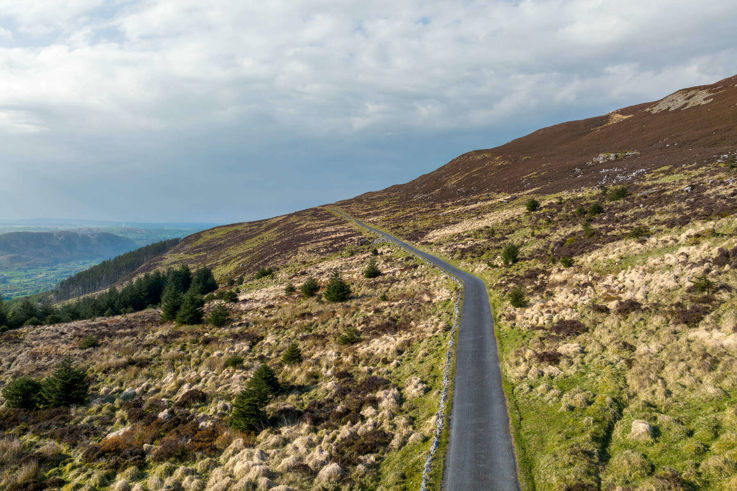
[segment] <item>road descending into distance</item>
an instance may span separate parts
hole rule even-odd
[[[487,289],[482,280],[408,244],[387,233],[365,224],[341,212],[348,219],[426,260],[459,279],[464,284],[464,295],[457,341],[453,402],[450,423],[450,436],[445,465],[444,488],[450,491],[483,490],[487,491],[518,490],[519,485],[516,468],[516,463],[499,363],[498,353]]]

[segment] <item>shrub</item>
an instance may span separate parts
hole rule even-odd
[[[382,295],[380,297],[380,301],[387,301],[388,299],[388,297],[386,293],[382,293]]]
[[[285,294],[289,295],[293,294],[296,290],[296,288],[292,283],[288,283],[285,287],[284,292],[286,293]]]
[[[80,349],[89,349],[94,348],[99,346],[100,344],[99,340],[95,337],[91,335],[89,335],[82,339],[79,344]]]
[[[379,269],[374,259],[371,259],[367,267],[364,271],[364,277],[369,278],[375,278],[381,275],[383,273]]]
[[[533,198],[529,198],[526,203],[526,208],[528,212],[533,212],[539,209],[540,205],[540,204],[537,200]]]
[[[354,344],[360,342],[361,339],[359,331],[354,327],[351,326],[346,328],[337,338],[337,342],[342,345]]]
[[[691,280],[694,286],[699,292],[704,293],[710,295],[713,290],[715,286],[714,282],[709,279],[706,275],[702,275],[695,278],[695,280]]]
[[[637,239],[648,236],[650,235],[650,231],[647,227],[643,226],[638,226],[634,228],[627,234],[627,237]]]
[[[305,281],[300,288],[301,292],[305,298],[313,297],[319,290],[319,285],[314,278],[310,278]]]
[[[301,362],[303,358],[300,349],[296,343],[291,343],[286,350],[281,358],[284,363],[289,365],[296,364]]]
[[[578,216],[582,216],[586,214],[586,210],[583,206],[579,205],[576,209],[575,211]]]
[[[59,407],[85,404],[87,400],[88,396],[89,383],[86,378],[86,370],[76,368],[71,358],[64,358],[49,377],[45,379],[42,385],[41,394],[43,404],[49,407]]]
[[[6,405],[11,408],[31,409],[35,409],[38,405],[40,401],[40,395],[42,387],[41,383],[34,379],[29,377],[19,377],[8,383],[2,392],[3,396],[6,400]]]
[[[572,257],[568,256],[565,256],[560,258],[560,263],[563,267],[568,268],[572,267],[574,262]]]
[[[589,208],[587,213],[592,216],[600,214],[604,212],[604,210],[601,204],[597,203],[593,203]]]
[[[629,192],[625,186],[615,186],[607,191],[607,201],[616,201],[624,198],[628,196]]]
[[[526,307],[528,303],[524,289],[519,286],[514,288],[510,291],[509,300],[511,305],[517,308],[521,308]]]
[[[236,290],[227,290],[222,293],[221,298],[225,301],[231,303],[237,303],[238,301],[238,294]]]
[[[255,275],[255,279],[260,279],[269,276],[273,275],[274,271],[274,269],[270,267],[268,268],[261,267],[263,268],[259,269]]]
[[[230,320],[230,316],[228,308],[222,303],[218,303],[213,309],[210,314],[208,320],[209,324],[215,327],[222,327],[226,325]]]
[[[325,289],[324,298],[331,302],[342,302],[346,300],[350,297],[351,291],[350,286],[344,281],[340,277],[337,271],[335,271],[332,276]]]
[[[508,266],[512,264],[517,263],[519,259],[519,253],[520,249],[518,245],[514,244],[508,244],[503,250],[501,255],[504,265]]]
[[[372,248],[371,253],[374,256],[378,256],[379,254],[379,252],[377,248]]]
[[[582,226],[585,236],[588,237],[595,235],[595,231],[591,225],[587,220]]]
[[[224,366],[227,368],[232,368],[236,369],[242,367],[244,363],[244,359],[242,356],[238,355],[233,355],[226,359]]]
[[[204,301],[202,296],[193,291],[189,291],[184,297],[181,307],[177,313],[176,320],[177,324],[186,325],[200,324],[202,322],[204,313],[203,312]]]

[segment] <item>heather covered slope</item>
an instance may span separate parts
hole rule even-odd
[[[584,186],[615,183],[662,166],[712,162],[717,156],[733,149],[737,139],[737,75],[713,84],[681,90],[658,101],[624,108],[602,116],[564,123],[545,128],[496,148],[465,153],[443,166],[408,183],[394,186],[378,192],[365,194],[355,199],[364,208],[376,208],[388,199],[415,200],[425,204],[482,196],[487,193],[553,192]]]

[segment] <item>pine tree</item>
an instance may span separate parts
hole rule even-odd
[[[218,289],[218,285],[211,270],[207,266],[199,269],[194,273],[190,289],[201,295],[205,295]]]
[[[231,416],[231,426],[238,430],[245,431],[255,431],[263,428],[268,423],[268,418],[263,409],[268,402],[268,395],[264,392],[247,386],[235,399],[233,403],[233,408]]]
[[[210,314],[209,319],[209,324],[215,327],[223,327],[228,323],[230,319],[228,310],[224,303],[218,303],[213,309]]]
[[[64,358],[51,375],[44,380],[41,391],[41,395],[44,405],[51,407],[56,407],[76,405],[87,403],[89,384],[86,378],[86,370],[76,368],[71,358]]]
[[[351,290],[349,285],[341,279],[337,271],[335,271],[332,276],[325,290],[324,297],[327,300],[333,302],[341,302],[347,300],[351,294]]]
[[[167,271],[167,287],[171,286],[177,289],[181,293],[183,294],[188,291],[191,285],[192,279],[191,271],[187,265],[182,265],[180,268]]]
[[[308,278],[305,282],[300,288],[301,292],[305,298],[308,298],[314,296],[320,288],[318,282],[313,278]]]
[[[248,386],[257,390],[262,390],[269,395],[275,395],[281,392],[281,385],[273,370],[264,362],[254,373],[249,381]]]
[[[40,394],[42,386],[40,382],[32,378],[26,377],[20,377],[8,383],[2,392],[3,396],[6,400],[6,405],[11,408],[34,409],[37,407],[40,400]]]
[[[364,276],[367,278],[375,278],[381,275],[383,273],[379,269],[377,265],[376,260],[372,258],[369,262],[368,266],[364,271]]]
[[[201,323],[203,319],[203,310],[204,302],[202,296],[193,291],[190,291],[185,294],[180,308],[176,315],[176,322],[181,325],[183,324],[192,325]]]
[[[173,321],[175,320],[183,302],[183,296],[173,284],[169,284],[164,290],[162,297],[162,319],[166,321]]]
[[[290,365],[299,363],[303,360],[302,356],[301,351],[296,343],[291,343],[283,354],[282,359],[283,362]]]

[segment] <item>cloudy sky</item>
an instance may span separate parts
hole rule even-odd
[[[679,88],[712,82],[737,73],[737,1],[631,0],[440,1],[208,0],[0,0],[0,219],[48,217],[151,221],[241,221],[271,216],[348,197],[412,179],[471,149],[492,147],[546,125],[605,113],[621,106],[658,99]]]

